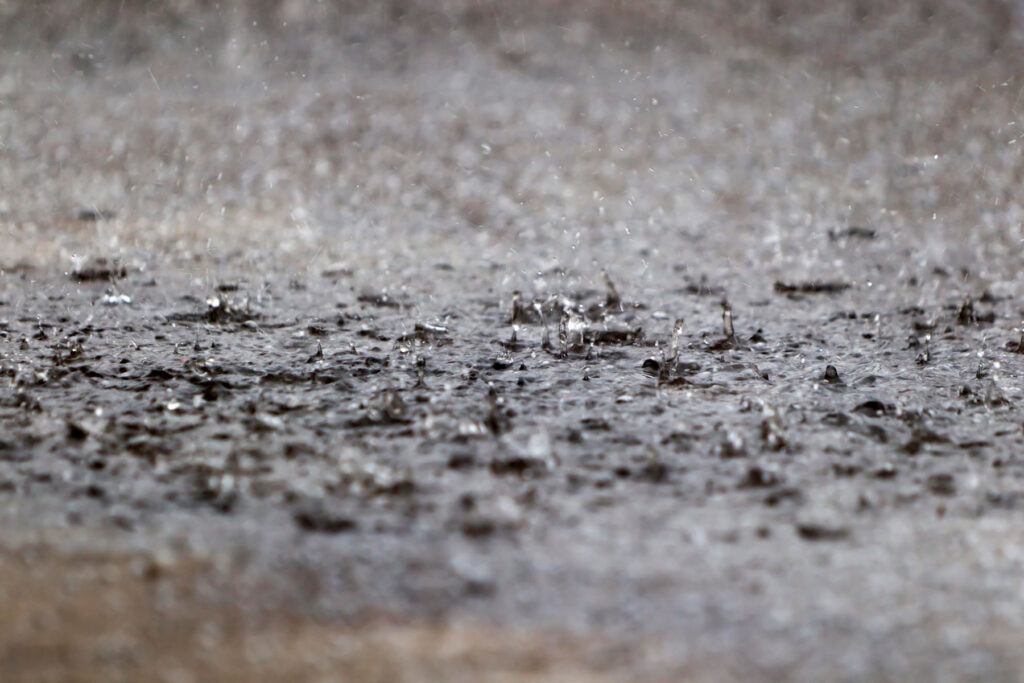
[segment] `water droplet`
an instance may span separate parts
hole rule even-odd
[[[679,345],[684,325],[684,318],[677,318],[674,325],[669,357],[667,360],[671,363],[675,363],[678,357]]]

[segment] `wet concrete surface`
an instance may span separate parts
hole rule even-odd
[[[338,4],[317,29],[314,5],[268,3],[255,29],[244,11],[156,13],[26,34],[6,49],[0,84],[0,269],[0,509],[7,553],[126,555],[206,568],[186,577],[202,610],[229,610],[234,622],[288,613],[289,623],[369,630],[381,622],[557,634],[583,646],[570,667],[560,639],[529,651],[571,679],[587,672],[614,678],[1016,679],[1020,669],[1023,466],[1020,239],[1018,31],[999,5],[936,4],[931,14],[897,5],[861,13],[851,4],[731,17],[713,4],[640,3],[628,9],[599,2],[513,11],[481,4],[409,4],[357,12]],[[32,636],[2,633],[6,657],[29,676],[35,660],[16,657]],[[847,37],[827,44],[806,36],[839,27]],[[57,582],[69,579],[62,563],[40,560]],[[454,669],[426,667],[423,677],[452,678]],[[5,9],[14,24],[44,19]]]

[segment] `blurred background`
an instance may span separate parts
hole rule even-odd
[[[621,267],[642,271],[640,251],[667,247],[686,230],[703,235],[705,254],[773,269],[805,269],[820,256],[801,242],[837,226],[868,224],[900,236],[930,259],[997,259],[1021,239],[1020,183],[1021,9],[1012,2],[951,0],[908,2],[765,0],[755,2],[562,0],[510,3],[483,0],[178,2],[62,1],[20,2],[0,1],[0,219],[12,248],[6,259],[52,260],[89,249],[133,250],[165,259],[218,249],[304,265],[312,258],[382,266],[443,251],[453,238],[474,244],[472,254],[455,253],[455,262],[487,257],[525,273],[543,264],[632,259]],[[89,211],[106,219],[97,233],[68,228]]]

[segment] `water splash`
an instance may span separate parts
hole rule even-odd
[[[735,336],[732,309],[728,301],[723,299],[721,303],[722,310],[723,334],[726,340],[730,342],[735,342]]]
[[[674,323],[669,356],[666,360],[669,363],[674,365],[678,358],[679,350],[679,346],[684,326],[684,318],[677,318]]]
[[[603,269],[602,276],[607,291],[605,305],[608,310],[622,311],[622,301],[615,285],[607,271]]]

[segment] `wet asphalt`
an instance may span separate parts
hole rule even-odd
[[[889,7],[859,18],[841,9],[802,12],[794,38],[774,24],[725,24],[713,7],[635,9],[611,22],[603,5],[483,14],[468,7],[342,13],[344,32],[308,27],[256,30],[229,15],[186,13],[181,39],[154,39],[151,24],[129,22],[9,47],[0,79],[0,274],[0,516],[12,548],[27,537],[62,546],[211,558],[206,594],[258,614],[284,608],[314,620],[352,625],[379,618],[435,623],[463,620],[612,640],[634,676],[720,675],[815,679],[1014,679],[1020,668],[1024,414],[1019,201],[1017,37],[993,17],[946,2],[929,18]],[[844,27],[855,37],[832,51],[800,37],[819,27]],[[128,39],[153,42],[141,55],[124,53]]]

